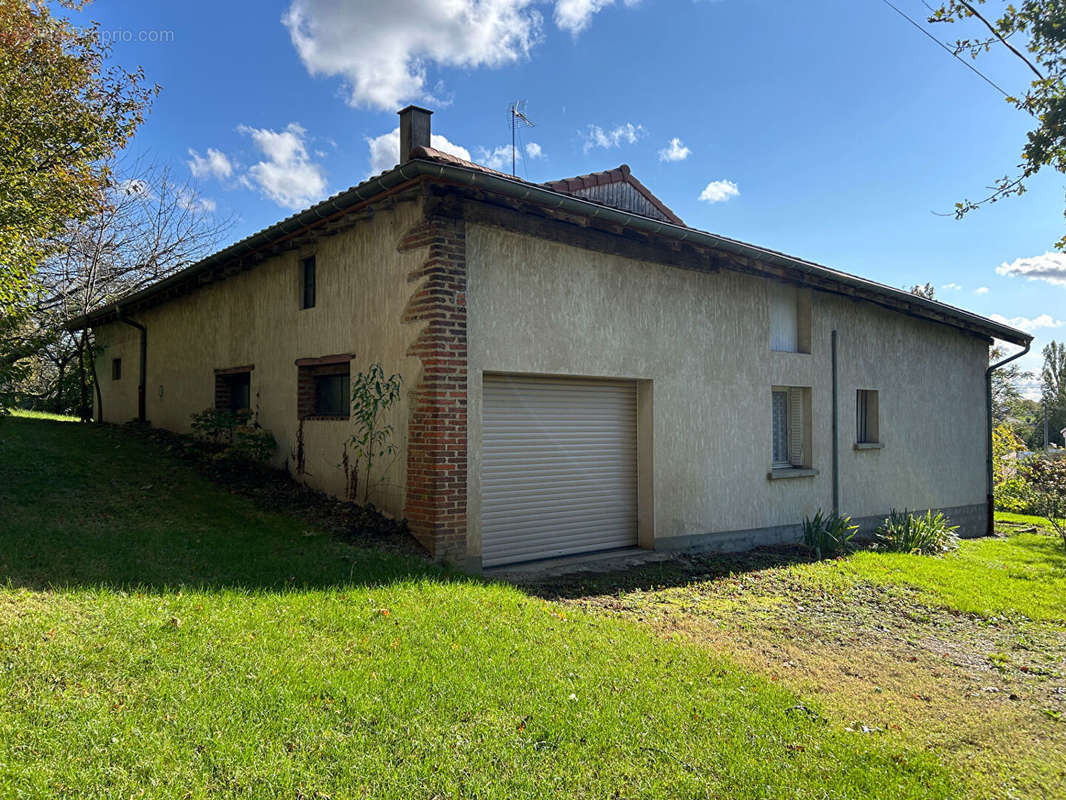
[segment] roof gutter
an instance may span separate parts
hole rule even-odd
[[[770,250],[680,225],[656,220],[505,176],[457,165],[416,158],[257,233],[152,286],[121,300],[128,308],[216,266],[251,253],[330,217],[334,217],[419,178],[428,177],[457,185],[474,187],[547,208],[566,211],[654,235],[724,251],[885,297],[887,307],[897,311],[911,309],[927,312],[916,314],[941,323],[938,314],[955,320],[960,328],[1021,345],[1031,342],[1032,335],[972,313],[836,270]],[[75,330],[115,318],[113,304],[67,323],[68,329]]]

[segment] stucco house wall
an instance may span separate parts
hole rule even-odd
[[[297,419],[297,360],[352,352],[351,375],[378,361],[387,374],[398,373],[404,378],[404,392],[391,417],[398,451],[381,474],[385,482],[370,499],[390,514],[403,515],[405,502],[407,430],[411,394],[420,383],[421,361],[408,353],[424,325],[406,320],[405,310],[420,284],[409,277],[426,256],[418,249],[400,250],[400,241],[421,219],[421,202],[409,199],[337,234],[320,240],[313,249],[294,250],[272,258],[253,268],[130,316],[148,329],[146,416],[153,425],[181,432],[191,431],[191,415],[214,405],[215,370],[251,364],[251,397],[261,425],[273,433],[279,445],[273,462],[294,472],[301,429],[305,464],[300,478],[314,487],[344,498],[349,484],[342,466],[345,445],[352,432],[349,420]],[[121,322],[112,322],[96,327],[98,362],[104,421],[124,423],[137,415],[139,331]],[[317,278],[316,305],[311,309],[300,309],[301,259],[315,254]],[[122,379],[110,380],[111,359],[122,358]]]
[[[840,509],[869,525],[893,508],[949,508],[969,535],[982,534],[985,516],[983,368],[987,362],[987,342],[978,337],[862,302],[816,291],[811,293],[811,354],[770,351],[769,279],[733,271],[699,272],[605,254],[483,225],[467,225],[467,251],[469,328],[468,447],[468,556],[476,563],[480,554],[481,396],[485,372],[588,376],[638,380],[638,492],[640,544],[660,548],[699,546],[729,550],[796,538],[801,517],[832,508],[831,331],[838,331]],[[813,424],[811,440],[814,476],[771,480],[771,387],[810,387]],[[855,450],[855,391],[879,390],[882,449]]]

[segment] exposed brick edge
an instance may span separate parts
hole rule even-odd
[[[466,555],[467,517],[467,338],[465,221],[431,216],[408,231],[398,245],[400,253],[426,247],[427,255],[421,266],[408,275],[408,282],[416,286],[403,315],[404,322],[425,324],[407,352],[422,361],[421,378],[413,393],[408,425],[406,499],[406,514],[410,530],[436,560],[462,562]]]

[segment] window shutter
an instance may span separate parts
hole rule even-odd
[[[797,389],[793,389],[788,392],[789,400],[789,423],[788,427],[789,437],[789,461],[794,466],[803,466],[805,462],[805,455],[803,451],[804,436],[803,421],[804,423],[803,392]]]
[[[798,348],[798,293],[795,287],[777,283],[771,283],[769,287],[770,303],[770,317],[771,351],[797,352]]]

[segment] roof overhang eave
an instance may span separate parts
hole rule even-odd
[[[283,237],[417,179],[426,178],[479,189],[549,209],[569,212],[652,235],[726,252],[793,272],[801,283],[805,275],[861,292],[876,303],[879,297],[888,307],[939,322],[944,322],[984,337],[1021,345],[1032,341],[1033,335],[970,312],[846,273],[784,254],[685,226],[657,220],[519,180],[462,166],[421,159],[414,159],[335,196],[220,251],[160,282],[91,313],[68,321],[67,330],[77,330],[116,318],[120,308],[133,308],[174,286],[212,268],[254,252]]]

